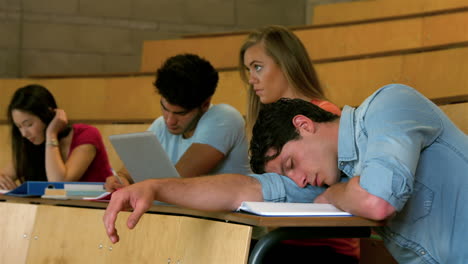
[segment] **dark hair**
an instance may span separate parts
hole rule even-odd
[[[159,94],[167,100],[171,104],[179,106],[187,110],[191,110],[201,106],[206,99],[213,95],[216,89],[218,81],[218,73],[208,61],[193,54],[183,54],[170,57],[156,73],[156,80],[154,84]]]
[[[251,168],[254,173],[265,173],[265,164],[269,161],[276,158],[280,154],[283,147],[288,141],[301,139],[300,135],[292,122],[293,118],[298,115],[303,115],[309,118],[313,121],[319,123],[330,122],[340,117],[336,115],[324,110],[317,106],[301,99],[292,99],[282,98],[276,102],[266,105],[260,110],[258,118],[254,126],[252,139],[250,143],[250,162]],[[274,151],[274,154],[267,156],[267,153],[270,149]]]
[[[45,169],[45,143],[38,146],[35,145],[28,140],[22,137],[21,133],[18,128],[14,123],[12,116],[12,110],[18,110],[29,113],[36,116],[47,126],[53,119],[55,115],[54,109],[58,108],[56,102],[53,96],[44,86],[33,84],[17,89],[13,95],[7,110],[8,120],[11,127],[12,157],[17,177],[21,182],[32,180],[36,180],[47,181]],[[58,137],[61,138],[69,134],[72,127],[68,126],[67,128],[61,131]]]

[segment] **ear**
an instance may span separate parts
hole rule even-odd
[[[292,122],[295,127],[299,132],[304,131],[314,133],[315,131],[315,124],[312,120],[307,117],[303,115],[297,115],[293,117]]]

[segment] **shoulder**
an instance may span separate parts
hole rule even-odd
[[[90,143],[97,144],[101,142],[102,141],[102,137],[100,131],[95,127],[90,125],[84,124],[74,124],[72,125],[73,131],[73,141],[78,143],[76,144]]]
[[[398,115],[399,112],[401,117],[406,114],[409,115],[415,114],[420,115],[433,115],[437,106],[419,92],[413,88],[402,84],[390,84],[379,89],[366,99],[358,108],[358,112],[367,115]]]
[[[426,104],[430,101],[426,98],[414,88],[401,84],[390,84],[380,88],[377,90],[363,102],[363,105],[369,105],[376,106],[385,107],[389,105],[393,106],[402,105],[406,105],[410,106],[416,104]]]
[[[99,130],[95,127],[87,124],[83,124],[79,123],[77,124],[73,124],[72,127],[75,135],[84,134],[82,133],[91,134],[100,134]]]
[[[412,87],[400,84],[390,84],[379,89],[364,101],[356,110],[356,117],[359,122],[368,129],[377,129],[380,131],[393,131],[408,132],[417,129],[418,131],[423,130],[435,137],[443,130],[443,122],[442,118],[438,113],[439,109],[435,104]]]
[[[163,116],[161,116],[156,119],[155,119],[148,129],[148,131],[153,131],[151,132],[159,133],[165,130],[166,127],[165,124]]]
[[[235,108],[230,105],[226,104],[218,104],[210,107],[210,109],[204,114],[202,118],[209,119],[215,119],[220,118],[232,120],[243,120],[243,118],[240,112]]]
[[[199,125],[197,129],[200,127],[221,129],[217,131],[223,130],[227,131],[229,130],[236,133],[240,133],[240,130],[244,130],[245,126],[245,122],[244,119],[238,110],[231,106],[226,104],[217,104],[219,105],[214,105],[204,114],[200,120]]]

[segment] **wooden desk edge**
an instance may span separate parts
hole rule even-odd
[[[268,217],[235,212],[224,212],[204,211],[186,208],[170,205],[152,205],[147,213],[158,213],[194,217],[210,218],[210,219],[254,226],[275,227],[334,227],[339,226],[354,227],[375,227],[385,225],[385,221],[375,221],[355,216],[325,217]],[[108,203],[102,202],[97,202],[81,200],[62,200],[11,196],[0,194],[0,201],[34,204],[52,205],[77,207],[95,209],[105,209]]]

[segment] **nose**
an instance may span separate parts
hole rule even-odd
[[[254,74],[250,73],[249,76],[249,84],[253,85],[254,84],[258,82],[258,79]]]
[[[23,137],[25,137],[26,138],[28,134],[29,134],[27,130],[23,128],[19,129],[22,136]]]
[[[293,180],[296,184],[298,186],[301,188],[302,188],[306,187],[307,183],[307,179],[304,174],[295,173],[291,172],[292,173],[289,173],[288,177]]]
[[[166,119],[167,126],[168,125],[175,125],[177,123],[177,119],[174,114],[170,113],[168,113]]]

